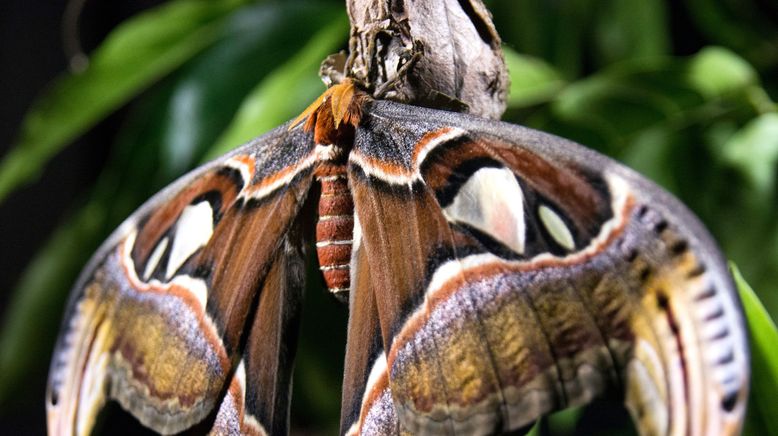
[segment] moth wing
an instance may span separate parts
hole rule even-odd
[[[594,152],[557,137],[501,122],[379,101],[366,110],[350,157],[349,174],[359,232],[355,232],[354,274],[342,420],[343,432],[369,434],[492,434],[524,428],[541,415],[610,394],[623,398],[642,434],[738,434],[744,412],[749,377],[747,348],[741,311],[724,262],[704,228],[678,201],[630,170]],[[372,347],[350,347],[355,341],[371,345],[370,335],[381,335]],[[370,312],[378,314],[378,325],[371,324]]]
[[[93,257],[72,290],[51,365],[47,393],[47,415],[50,434],[89,434],[96,416],[108,398],[116,400],[145,425],[161,433],[180,432],[207,417],[241,373],[254,381],[250,394],[262,391],[265,398],[274,398],[288,389],[288,374],[280,374],[277,380],[260,375],[255,367],[258,354],[268,353],[277,362],[292,357],[294,346],[286,347],[287,332],[296,332],[295,321],[299,282],[293,258],[301,243],[300,226],[296,220],[312,182],[312,168],[315,162],[314,146],[310,134],[281,127],[223,157],[189,173],[152,198],[120,226]],[[258,422],[275,429],[276,416],[269,422]],[[237,366],[243,351],[244,365]],[[248,346],[245,331],[251,330]],[[279,416],[288,413],[275,408]]]
[[[241,359],[215,417],[211,434],[222,435],[283,435],[288,433],[292,372],[304,290],[305,262],[304,248],[309,235],[304,235],[303,226],[295,226],[286,236],[278,254],[268,272],[261,289],[259,299]]]

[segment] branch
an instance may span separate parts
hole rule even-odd
[[[376,98],[392,100],[410,104],[471,113],[497,119],[504,112],[508,83],[508,76],[500,46],[500,39],[493,25],[490,14],[480,0],[346,0],[351,24],[348,59],[331,57],[323,65],[324,81],[339,82],[345,75],[359,83]]]

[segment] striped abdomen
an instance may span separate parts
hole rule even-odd
[[[345,165],[334,168],[325,174],[317,175],[317,179],[321,184],[321,195],[318,208],[318,221],[316,229],[316,244],[319,263],[326,285],[330,291],[339,298],[347,298],[350,285],[350,272],[349,268],[352,246],[354,219],[354,211],[352,197],[348,186]]]

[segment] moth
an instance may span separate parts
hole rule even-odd
[[[470,115],[374,100],[348,80],[332,87],[299,118],[186,175],[148,201],[112,234],[90,261],[73,288],[50,369],[46,403],[49,434],[88,434],[106,401],[115,400],[144,425],[161,433],[176,433],[202,424],[214,434],[286,434],[289,424],[290,387],[308,248],[315,246],[317,260],[329,290],[348,303],[349,316],[340,431],[345,434],[491,434],[525,429],[543,414],[611,394],[624,399],[642,435],[738,434],[744,414],[749,380],[749,359],[742,315],[725,263],[708,233],[681,203],[638,174],[591,150],[552,135]]]

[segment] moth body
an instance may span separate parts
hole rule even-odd
[[[316,228],[316,246],[320,269],[327,287],[336,297],[342,300],[347,300],[350,287],[350,264],[353,238],[354,216],[353,200],[349,191],[345,164],[330,167],[315,177],[321,185],[321,193],[318,206],[318,220]]]
[[[316,228],[316,246],[319,265],[326,285],[330,292],[343,302],[347,300],[350,287],[350,265],[352,250],[354,219],[354,208],[352,196],[348,186],[347,167],[347,159],[353,145],[354,131],[360,121],[364,105],[368,100],[367,95],[356,87],[349,79],[330,88],[292,123],[292,127],[305,120],[304,130],[313,132],[314,142],[320,147],[322,159],[315,171],[315,177],[322,187],[318,205],[318,220]]]

